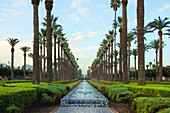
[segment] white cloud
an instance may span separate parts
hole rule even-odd
[[[166,4],[168,5],[165,5],[161,8],[157,9],[157,12],[161,12],[167,9],[170,9],[170,4]]]
[[[84,8],[80,8],[78,9],[81,15],[84,16],[89,12],[89,9],[85,7]]]
[[[129,4],[135,6],[133,5],[137,5],[137,0],[128,0],[128,2]]]
[[[28,0],[8,0],[10,4],[11,3],[10,7],[11,6],[16,8],[20,7],[24,7],[28,6],[29,3],[30,5],[30,1]]]
[[[5,11],[10,13],[10,14],[14,16],[23,15],[25,13],[23,12],[14,10],[6,9],[5,10]]]
[[[81,34],[84,32],[81,31],[71,35],[77,37],[69,40],[70,45],[72,45],[79,41],[80,41],[84,40],[83,41],[93,38],[99,37],[103,37],[105,33],[106,32],[101,31],[97,31],[93,32],[89,30],[88,31],[87,29],[86,34]]]
[[[4,18],[0,18],[0,21],[5,21],[5,19]]]
[[[71,4],[71,8],[75,8],[79,7],[82,3],[82,0],[73,0],[73,2]]]
[[[137,26],[137,19],[134,19],[136,20],[132,20],[130,23],[130,27],[131,26],[134,27],[132,26]]]
[[[106,9],[108,10],[103,10],[103,12],[114,12],[110,9]]]
[[[69,15],[70,19],[71,19],[75,21],[79,21],[80,20],[79,17],[78,18],[76,14],[71,14]]]

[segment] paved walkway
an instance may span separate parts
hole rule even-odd
[[[108,107],[61,107],[54,113],[113,113],[111,109]]]

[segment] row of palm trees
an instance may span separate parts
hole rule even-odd
[[[69,47],[69,45],[66,38],[62,32],[62,27],[56,23],[58,17],[51,16],[51,12],[53,5],[53,0],[45,0],[45,2],[47,13],[47,18],[44,18],[45,22],[42,22],[42,24],[45,28],[40,30],[42,31],[40,33],[39,31],[39,27],[38,12],[38,8],[40,1],[41,0],[32,0],[33,7],[34,13],[33,21],[34,27],[34,31],[33,52],[28,55],[33,58],[33,84],[39,84],[39,80],[42,80],[42,73],[43,71],[43,80],[45,83],[45,76],[46,58],[47,60],[47,82],[49,83],[53,81],[62,80],[66,80],[73,79],[77,78],[77,74],[79,66],[78,67],[77,60],[79,60],[75,58]],[[12,55],[11,60],[11,74],[13,80],[14,78],[13,70],[14,54],[14,46],[20,41],[17,39],[9,38],[8,41],[12,47],[11,50]],[[53,76],[52,69],[52,36],[54,39],[54,74]],[[26,46],[21,48],[22,51],[23,49],[24,55],[24,69],[26,69],[26,54],[30,49],[30,47],[26,47]],[[56,57],[56,44],[57,42],[58,44],[58,60]],[[44,63],[43,67],[44,70],[42,71],[42,58],[44,58]],[[58,61],[58,72],[57,69],[57,59]],[[24,72],[24,78],[26,78],[25,71]],[[44,55],[42,55],[42,50],[43,48]],[[56,38],[58,40],[56,43]],[[46,54],[46,50],[47,52],[47,57]],[[39,55],[39,51],[40,49],[40,53]],[[47,48],[47,50],[44,49]]]
[[[109,31],[109,34],[106,34],[106,39],[103,39],[103,40],[97,53],[97,57],[93,62],[91,66],[92,74],[94,79],[106,80],[113,81],[113,72],[112,74],[113,66],[113,57],[115,58],[114,65],[114,71],[115,69],[114,76],[114,80],[117,81],[117,57],[118,53],[116,50],[116,46],[115,44],[114,56],[113,53],[113,40],[116,45],[116,43],[116,28],[119,27],[120,37],[120,42],[118,45],[120,49],[119,52],[119,82],[123,81],[124,84],[128,84],[130,81],[129,82],[130,72],[130,55],[132,54],[134,55],[135,65],[135,78],[137,81],[136,66],[136,58],[138,55],[138,84],[140,85],[144,85],[145,83],[145,50],[146,52],[148,48],[154,48],[151,42],[148,47],[148,45],[144,44],[144,38],[145,40],[144,34],[148,33],[156,31],[154,30],[159,30],[158,34],[160,38],[159,39],[159,79],[157,80],[161,81],[162,79],[162,34],[163,36],[162,30],[167,27],[170,28],[170,21],[168,21],[168,18],[162,19],[159,17],[153,21],[149,23],[145,28],[144,25],[144,0],[138,0],[137,3],[137,28],[134,28],[131,32],[127,34],[127,13],[126,8],[128,1],[129,0],[121,0],[123,1],[117,0],[111,0],[111,7],[114,8],[115,14],[115,19],[113,25],[114,30]],[[121,4],[123,7],[122,18],[118,16],[118,23],[116,20],[116,13],[117,9]],[[130,49],[131,45],[131,42],[137,38],[137,45],[138,49],[133,49],[132,53]],[[165,33],[165,35],[170,35],[170,29],[167,29],[168,33]],[[122,67],[122,58],[123,60],[123,70]],[[158,49],[155,51],[158,52]],[[158,67],[158,63],[157,62],[157,67]],[[158,72],[158,68],[157,69]]]

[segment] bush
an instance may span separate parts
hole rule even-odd
[[[128,91],[128,88],[120,87],[114,87],[116,88],[109,89],[108,92],[108,97],[112,99],[110,100],[115,100],[115,98],[117,95],[118,94],[121,92]]]
[[[54,100],[50,95],[49,97],[47,93],[43,93],[42,95],[42,99],[41,102],[45,104],[50,105],[54,104]]]
[[[13,105],[6,108],[6,113],[21,113],[21,111],[17,106]]]
[[[166,98],[156,97],[158,98],[150,97],[137,97],[139,98],[135,98],[132,102],[132,108],[135,112],[140,113],[154,113],[159,111],[160,110],[170,107],[170,98]]]
[[[70,88],[68,85],[66,86],[65,87],[67,91],[71,89]]]
[[[170,108],[165,108],[167,109],[160,110],[158,113],[170,113]]]
[[[1,103],[0,101],[1,110],[0,112],[4,113],[6,108],[10,105],[14,105],[20,108],[21,111],[33,105],[37,100],[37,90],[35,88],[31,88],[15,87],[0,87],[0,97]]]
[[[0,76],[0,86],[4,86],[5,84],[5,83],[4,79]]]
[[[131,91],[123,91],[125,92],[120,92],[116,97],[116,102],[128,103],[130,100],[130,99],[134,93]]]

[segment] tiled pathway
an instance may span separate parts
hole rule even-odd
[[[61,107],[54,113],[113,113],[112,110],[108,107],[108,99],[105,97],[99,92],[94,88],[86,81],[83,81],[83,82],[69,93],[64,97],[61,100]]]

